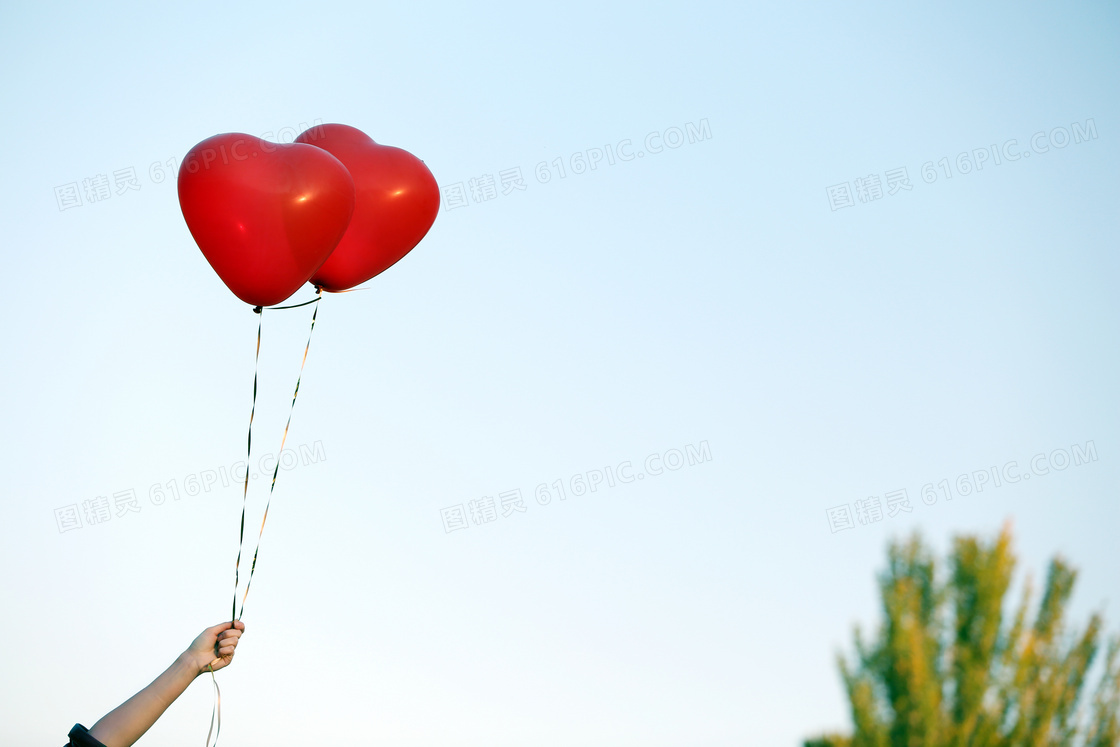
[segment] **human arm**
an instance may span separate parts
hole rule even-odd
[[[205,629],[175,661],[149,685],[102,718],[88,732],[106,747],[131,747],[185,690],[197,676],[212,669],[216,671],[228,665],[232,660],[237,643],[245,628],[241,621],[223,623]]]

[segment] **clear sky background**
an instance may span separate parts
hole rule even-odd
[[[888,540],[919,529],[942,551],[957,532],[993,533],[1012,518],[1022,579],[1060,552],[1080,569],[1073,617],[1104,609],[1112,632],[1120,628],[1117,230],[1120,162],[1120,13],[1114,3],[784,4],[272,4],[6,4],[0,14],[5,179],[0,180],[6,297],[2,454],[0,744],[60,744],[75,721],[91,724],[157,675],[200,630],[229,616],[242,492],[220,478],[244,456],[257,318],[219,282],[188,234],[168,171],[200,139],[231,131],[288,140],[315,121],[346,123],[422,157],[448,194],[461,182],[469,203],[445,206],[423,244],[362,291],[323,300],[288,443],[306,458],[280,473],[235,664],[221,673],[224,745],[791,745],[821,730],[850,726],[833,654],[850,646],[852,625],[878,622],[875,581]],[[278,449],[311,313],[266,311],[253,461]],[[173,746],[204,743],[213,689],[200,679],[140,743]],[[1028,474],[1033,455],[1044,454],[1031,478],[925,504],[922,486],[981,470]],[[520,489],[526,510],[447,532],[442,509]],[[628,461],[643,479],[574,496],[572,476]],[[631,159],[574,174],[572,155],[629,139]],[[470,200],[469,181],[519,167],[526,188]],[[140,187],[91,202],[82,181],[132,168]],[[691,446],[711,458],[653,475],[644,459]],[[250,489],[250,548],[268,489],[260,477]],[[82,503],[104,496],[115,506],[108,521],[90,522]],[[541,506],[534,489],[560,479],[569,495]],[[878,497],[882,519],[859,523],[855,501]],[[886,493],[906,489],[911,510],[888,515]],[[981,149],[989,161],[962,174],[956,156]],[[132,490],[139,510],[117,514],[114,495]],[[828,509],[847,505],[852,527],[830,526]],[[904,167],[910,184],[889,194],[887,173]],[[220,476],[205,492],[186,492],[207,470]],[[1093,459],[1057,470],[1075,445]],[[81,205],[60,201],[74,183]],[[60,524],[71,506],[82,526]]]

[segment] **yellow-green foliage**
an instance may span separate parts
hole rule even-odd
[[[1120,636],[1110,641],[1095,688],[1088,687],[1087,674],[1102,643],[1102,618],[1094,613],[1081,631],[1064,620],[1077,572],[1058,557],[1050,562],[1042,599],[1032,618],[1029,614],[1032,596],[1030,581],[1012,618],[1005,622],[1002,609],[1016,562],[1012,552],[1010,528],[1006,526],[990,544],[970,536],[956,537],[945,573],[939,573],[930,551],[918,535],[889,547],[888,565],[879,578],[884,620],[873,641],[865,642],[857,626],[852,660],[838,655],[839,667],[850,703],[854,732],[851,736],[827,735],[803,742],[806,747],[1120,747]]]

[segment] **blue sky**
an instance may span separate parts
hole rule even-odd
[[[8,178],[0,182],[9,283],[5,414],[0,635],[12,642],[1,692],[0,742],[50,742],[79,720],[88,725],[153,678],[198,631],[228,615],[242,495],[222,478],[244,456],[256,317],[221,284],[189,237],[168,171],[197,141],[230,130],[285,140],[314,122],[344,122],[423,158],[444,190],[445,205],[422,245],[362,291],[323,299],[288,443],[300,460],[280,473],[235,666],[223,672],[223,739],[231,744],[542,745],[784,745],[848,722],[833,657],[855,625],[877,621],[874,581],[888,540],[919,529],[942,550],[955,532],[991,533],[1011,518],[1024,575],[1060,552],[1081,570],[1073,608],[1077,621],[1102,608],[1117,630],[1117,342],[1118,9],[1105,3],[992,5],[650,4],[323,6],[300,4],[22,5],[0,10]],[[311,313],[265,312],[254,460],[277,451]],[[204,739],[212,692],[197,682],[142,742],[193,745]],[[923,504],[922,486],[992,470],[1031,478]],[[572,477],[628,461],[643,479],[572,495]],[[473,523],[468,502],[519,490],[526,510]],[[576,173],[572,156],[627,140],[635,158]],[[132,490],[139,507],[91,524],[82,503]],[[131,169],[139,186],[91,202],[83,182]],[[516,169],[526,188],[471,197],[470,180]],[[711,457],[647,475],[646,457],[690,449]],[[268,481],[251,486],[249,527],[257,527]],[[882,519],[858,523],[856,501],[878,498]],[[542,505],[535,490],[560,479],[570,495]],[[906,489],[911,510],[888,515],[886,494]],[[832,532],[828,509],[851,510],[853,526]],[[444,509],[466,511],[468,527],[446,532]],[[61,526],[58,510],[75,505],[82,527]],[[695,141],[654,150],[691,126]]]

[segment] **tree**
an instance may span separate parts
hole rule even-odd
[[[838,654],[838,665],[851,707],[853,735],[827,735],[804,741],[805,747],[1120,747],[1120,635],[1102,646],[1102,616],[1095,612],[1081,631],[1068,625],[1065,613],[1076,579],[1076,571],[1058,556],[1051,560],[1038,610],[1028,618],[1033,593],[1030,579],[1011,620],[1004,621],[1004,601],[1017,559],[1012,555],[1010,527],[1006,524],[994,541],[986,543],[973,536],[955,537],[945,575],[937,574],[932,553],[917,534],[905,541],[890,544],[887,567],[878,577],[885,620],[872,641],[866,641],[857,625],[852,660]],[[1095,688],[1089,686],[1091,666],[1103,646],[1105,650]]]

